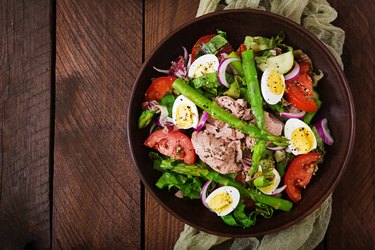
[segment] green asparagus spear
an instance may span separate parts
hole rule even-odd
[[[210,100],[204,96],[199,92],[192,87],[187,84],[183,79],[177,78],[171,87],[175,90],[189,99],[193,102],[199,107],[209,113],[211,117],[222,121],[228,124],[232,127],[254,138],[270,141],[277,145],[284,146],[288,145],[286,138],[276,136],[272,134],[265,130],[258,129],[255,125],[252,124],[239,119],[224,109],[220,107],[217,103]]]
[[[251,110],[256,120],[257,127],[261,129],[266,130],[263,106],[263,99],[261,95],[258,81],[255,61],[254,54],[252,50],[247,50],[242,53],[242,63],[246,85],[247,85],[247,94],[246,96],[251,106]],[[257,140],[256,144],[253,147],[252,162],[252,166],[250,170],[251,175],[258,171],[259,163],[265,152],[266,144],[264,140]]]
[[[256,120],[257,127],[261,129],[265,129],[265,123],[263,105],[263,99],[261,95],[259,83],[258,82],[256,66],[254,56],[253,50],[247,50],[242,52],[242,63],[244,74],[246,84],[248,93],[247,98],[251,106],[251,110]]]
[[[241,184],[215,171],[204,168],[193,164],[189,165],[182,162],[178,162],[178,163],[174,160],[169,159],[165,159],[160,161],[157,167],[160,170],[166,171],[170,171],[188,176],[192,176],[201,177],[207,180],[210,180],[226,186],[227,185],[237,188],[242,196],[249,198],[253,200],[270,206],[276,209],[284,211],[290,211],[293,205],[291,201],[286,200],[276,197],[265,195],[255,190],[248,189],[244,188]]]

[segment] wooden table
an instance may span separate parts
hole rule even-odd
[[[154,1],[94,0],[87,1],[61,0],[57,1],[39,0],[20,1],[12,0],[1,0],[0,11],[0,121],[1,126],[0,211],[0,249],[7,249],[72,249],[140,249],[172,249],[184,225],[159,206],[142,185],[130,157],[125,125],[130,90],[143,61],[160,40],[179,26],[195,16],[199,1],[167,0]],[[375,247],[375,164],[373,154],[375,150],[374,130],[375,46],[375,4],[372,0],[348,1],[330,0],[331,4],[338,10],[339,16],[335,24],[346,31],[346,39],[343,56],[346,74],[354,97],[357,116],[355,148],[349,165],[333,196],[332,219],[321,249],[367,249]]]

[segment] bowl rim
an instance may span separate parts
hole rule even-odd
[[[235,14],[264,15],[276,20],[283,22],[306,35],[318,47],[326,53],[333,65],[335,71],[337,71],[343,84],[344,90],[348,98],[349,103],[351,125],[350,123],[350,134],[349,143],[347,146],[347,153],[343,162],[343,164],[336,178],[326,194],[321,196],[317,203],[304,211],[300,216],[293,220],[289,221],[283,225],[276,228],[272,228],[259,232],[251,233],[235,234],[215,232],[187,220],[161,201],[161,199],[153,191],[150,184],[146,181],[137,164],[133,148],[131,135],[132,131],[130,124],[131,110],[128,108],[127,121],[127,137],[133,163],[143,184],[160,205],[170,213],[182,222],[198,229],[198,230],[217,235],[228,237],[255,237],[278,232],[298,223],[320,207],[323,202],[330,196],[341,179],[350,160],[352,154],[355,138],[356,121],[354,103],[351,91],[347,80],[343,71],[335,58],[325,44],[322,42],[313,34],[303,26],[283,16],[267,11],[255,9],[232,9],[230,10],[221,10],[210,13],[191,19],[173,30],[159,42],[149,54],[142,64],[134,83],[132,90],[128,107],[133,106],[136,83],[139,81],[149,62],[157,50],[169,39],[175,34],[192,24],[207,19],[218,16]]]

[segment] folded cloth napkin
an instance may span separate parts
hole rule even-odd
[[[175,245],[174,249],[179,250],[187,249],[192,250],[219,249],[241,250],[248,249],[265,250],[270,249],[274,250],[281,249],[286,249],[290,250],[295,249],[314,249],[323,239],[330,220],[332,199],[330,195],[322,204],[319,208],[300,222],[280,232],[264,236],[260,238],[253,237],[232,239],[224,237],[208,234],[186,225]],[[272,12],[286,17],[302,25],[316,36],[326,45],[342,67],[341,55],[345,37],[345,34],[343,30],[331,24],[337,17],[337,12],[329,4],[326,0],[228,0],[201,0],[197,12],[197,16],[199,16],[219,10],[246,8],[250,8],[259,9]]]

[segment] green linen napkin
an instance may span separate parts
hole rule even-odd
[[[332,198],[329,196],[316,211],[298,223],[280,232],[268,235],[261,238],[257,238],[253,237],[232,239],[209,234],[200,231],[185,224],[184,229],[174,247],[175,250],[189,249],[189,250],[222,249],[240,250],[242,249],[271,250],[284,249],[290,250],[295,249],[314,249],[323,239],[329,223],[331,215]],[[251,8],[269,11],[286,17],[302,25],[315,35],[326,45],[342,67],[341,55],[345,37],[345,34],[343,30],[331,24],[337,17],[337,12],[329,4],[326,0],[224,0],[201,0],[199,6],[196,17],[219,10],[246,8]]]

